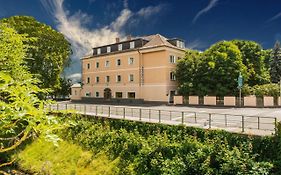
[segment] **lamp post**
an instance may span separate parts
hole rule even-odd
[[[239,107],[243,106],[242,105],[241,100],[242,102],[241,97],[242,99],[242,93],[241,92],[243,84],[243,78],[241,74],[241,72],[239,72],[238,81],[239,95]],[[281,84],[280,85],[281,87]]]

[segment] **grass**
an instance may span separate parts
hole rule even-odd
[[[100,153],[94,156],[91,152],[82,150],[82,148],[74,144],[64,141],[60,141],[58,146],[56,146],[52,143],[42,139],[38,139],[26,147],[23,151],[16,155],[18,159],[18,163],[21,169],[31,173],[58,175],[64,174],[69,175],[87,175],[108,174],[106,175],[116,174],[117,168],[116,164],[118,164],[119,160],[118,158],[114,160],[109,160],[105,153]]]

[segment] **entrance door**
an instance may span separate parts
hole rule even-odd
[[[104,91],[104,99],[108,99],[107,100],[111,99],[111,89],[109,88],[105,88]]]
[[[169,99],[169,103],[174,103],[174,101],[175,91],[170,91]]]

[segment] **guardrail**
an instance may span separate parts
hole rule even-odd
[[[237,132],[248,133],[258,135],[267,135],[275,133],[277,121],[276,117],[255,116],[239,115],[228,114],[218,113],[211,113],[190,111],[172,110],[162,110],[149,108],[139,107],[130,107],[112,106],[100,105],[78,104],[61,104],[57,103],[48,106],[49,110],[73,110],[77,111],[82,114],[93,116],[98,116],[102,117],[115,118],[147,122],[156,123],[160,123],[174,125],[179,125],[179,124],[209,129],[214,128],[223,129],[232,132]]]

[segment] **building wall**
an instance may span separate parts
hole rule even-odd
[[[176,65],[175,63],[170,63],[170,55],[174,55],[176,59],[184,56],[184,51],[182,51],[166,47],[158,47],[156,48],[136,50],[132,51],[101,56],[84,59],[82,61],[82,79],[84,85],[80,95],[85,96],[87,92],[92,97],[96,97],[96,92],[99,92],[99,97],[104,97],[104,88],[110,88],[112,92],[112,98],[116,97],[115,92],[122,92],[122,98],[128,98],[128,92],[135,92],[135,99],[143,99],[146,101],[161,101],[165,102],[169,101],[170,91],[176,91],[176,81],[170,81],[170,73],[175,69]],[[130,83],[129,78],[130,73],[134,75],[134,81]],[[117,59],[121,59],[121,65],[117,67],[116,63]],[[116,82],[117,75],[121,75],[121,82]],[[129,58],[134,58],[134,64],[129,64]],[[106,76],[110,76],[110,82],[106,83]],[[109,61],[109,66],[105,67],[106,61]],[[99,62],[99,68],[95,67],[97,62]],[[86,83],[89,76],[90,78],[90,83]],[[96,77],[99,77],[99,82],[96,82]],[[91,67],[87,67],[89,63]]]

